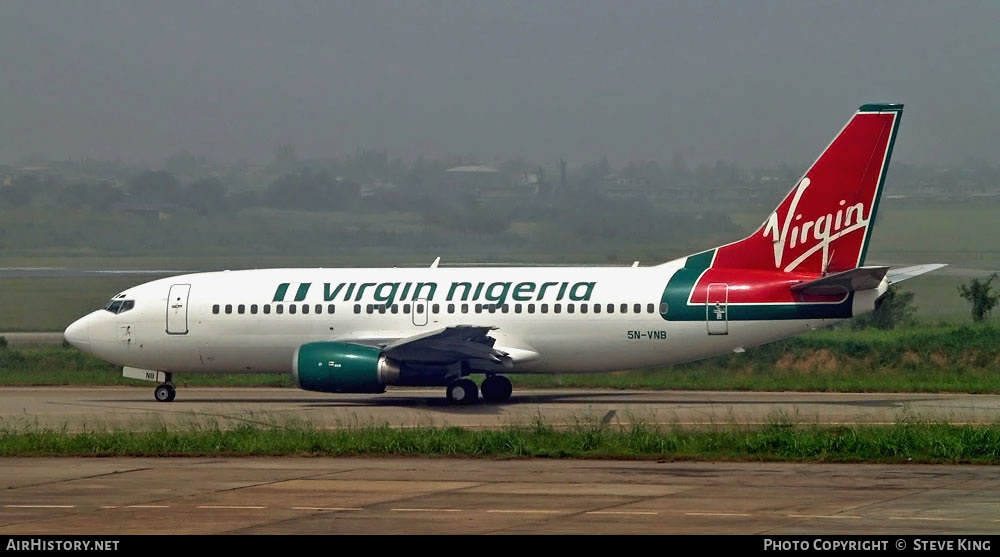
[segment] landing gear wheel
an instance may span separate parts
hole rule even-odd
[[[506,402],[510,399],[512,392],[512,385],[509,379],[500,375],[494,375],[486,378],[481,385],[482,396],[487,402],[496,403],[501,403]]]
[[[476,383],[469,379],[462,379],[451,384],[447,387],[446,394],[449,401],[455,404],[467,405],[475,402],[478,398],[478,389]]]
[[[176,393],[174,386],[170,384],[160,384],[154,391],[155,400],[159,402],[170,402],[175,399]]]

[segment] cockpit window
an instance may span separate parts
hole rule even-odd
[[[121,296],[117,296],[108,302],[104,309],[114,314],[120,314],[133,309],[135,304],[134,300],[120,300]]]

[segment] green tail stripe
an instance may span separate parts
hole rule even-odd
[[[706,321],[706,307],[704,303],[694,303],[689,306],[688,301],[699,278],[711,264],[716,251],[714,249],[688,257],[683,268],[679,269],[671,278],[666,287],[661,298],[661,302],[668,304],[668,312],[662,317],[668,321]],[[732,304],[727,307],[727,321],[785,320],[796,319],[839,319],[852,317],[853,292],[845,301],[837,304],[736,305]]]
[[[304,300],[306,296],[311,285],[311,283],[302,283],[298,288],[295,297],[294,301],[299,302]]]
[[[281,283],[277,288],[273,297],[273,302],[279,302],[283,301],[289,287],[289,283]]]

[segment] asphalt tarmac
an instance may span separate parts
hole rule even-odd
[[[375,423],[401,427],[454,426],[485,428],[541,422],[552,425],[602,422],[627,425],[635,423],[694,426],[729,425],[755,425],[779,422],[827,424],[884,424],[907,420],[962,423],[1000,423],[1000,395],[941,394],[705,392],[701,391],[627,391],[567,389],[516,391],[509,404],[448,405],[442,389],[392,389],[384,394],[328,394],[277,388],[179,388],[174,403],[155,403],[151,387],[0,387],[0,423],[76,429],[93,426],[141,428],[152,425],[269,423],[305,420],[319,428]]]
[[[750,463],[670,463],[601,461],[396,458],[375,459],[283,458],[7,458],[0,461],[0,534],[266,533],[271,534],[503,533],[798,534],[995,534],[1000,528],[1000,468],[987,466],[849,465]]]

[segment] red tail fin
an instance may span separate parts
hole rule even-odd
[[[740,241],[719,248],[712,266],[717,267],[826,273],[853,269],[863,263],[903,107],[899,104],[875,104],[862,106],[777,208],[755,233]]]

